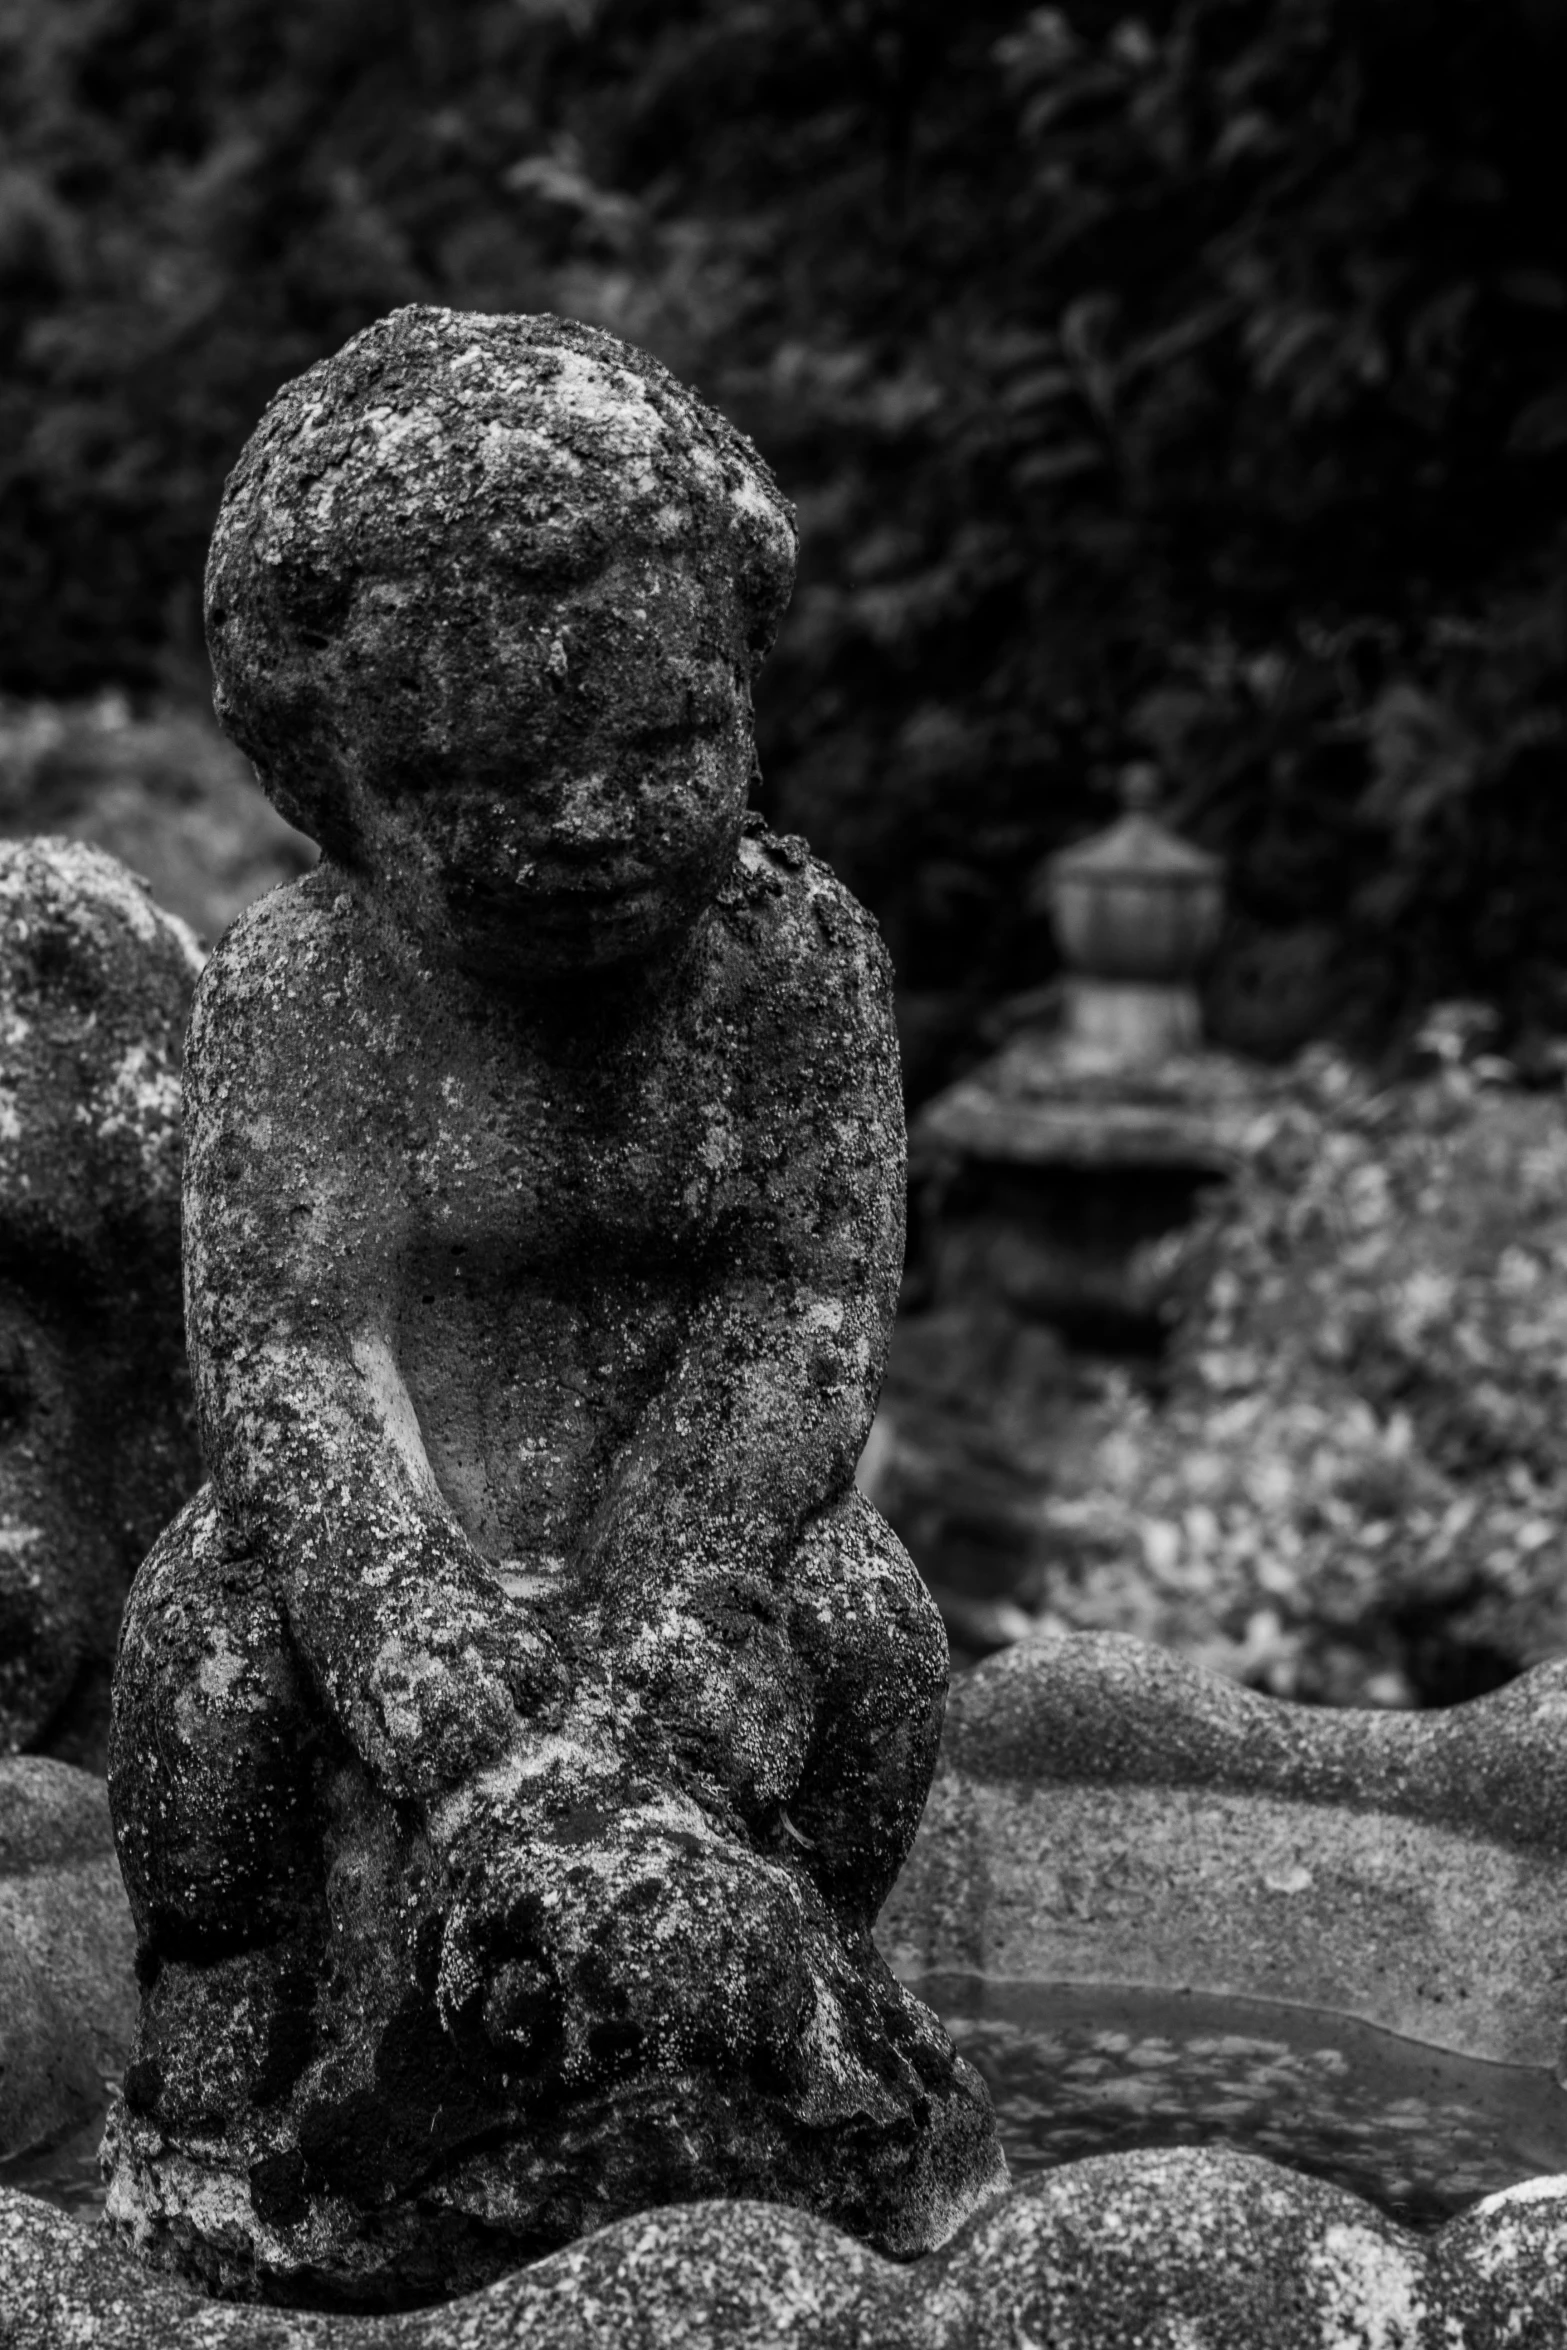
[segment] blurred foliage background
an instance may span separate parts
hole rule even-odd
[[[1154,1383],[1127,1364],[1097,1364],[1072,1396],[1033,1332],[1014,1333],[984,1409],[993,1455],[1009,1436],[1014,1540],[1005,1616],[986,1627],[960,1608],[959,1636],[986,1646],[1039,1629],[1128,1631],[1276,1695],[1341,1705],[1447,1704],[1482,1693],[1567,1650],[1567,1466],[1559,1439],[1567,1400],[1567,1128],[1561,1096],[1490,1051],[1491,1019],[1481,1007],[1450,1005],[1424,1023],[1410,1076],[1383,1086],[1331,1047],[1315,1045],[1261,1089],[1244,1169],[1208,1196],[1193,1224],[1149,1245],[1144,1277],[1166,1290],[1170,1345]],[[956,1447],[937,1441],[950,1492]],[[924,1344],[941,1350],[939,1314]]]
[[[1563,689],[1567,618],[1567,6],[1543,0],[1160,0],[1135,14],[1097,0],[1034,10],[1001,0],[215,0],[0,0],[0,680],[13,712],[118,692],[140,713],[200,702],[199,572],[222,478],[275,386],[400,301],[575,312],[647,345],[750,429],[801,509],[802,582],[761,699],[768,813],[807,833],[881,916],[899,968],[911,1095],[976,1051],[987,1009],[1050,968],[1025,881],[1036,859],[1107,812],[1109,777],[1131,755],[1160,761],[1178,822],[1232,859],[1235,914],[1209,989],[1220,1038],[1271,1055],[1325,1032],[1377,1053],[1396,1048],[1435,998],[1489,1003],[1520,1058],[1567,1017]]]
[[[880,916],[895,958],[910,1103],[985,1051],[1054,965],[1028,882],[1041,857],[1110,817],[1120,767],[1152,757],[1176,824],[1230,860],[1232,916],[1206,986],[1215,1038],[1276,1062],[1251,1164],[1169,1248],[1169,1341],[1156,1376],[1070,1357],[1049,1333],[962,1301],[900,1321],[882,1494],[973,1654],[1040,1627],[1130,1628],[1278,1693],[1345,1703],[1448,1703],[1566,1647],[1567,1485],[1556,1462],[1567,1312],[1567,1164],[1561,1143],[1567,944],[1567,0],[1071,0],[330,0],[0,0],[0,832],[82,830],[118,852],[207,934],[311,853],[264,805],[208,718],[200,575],[223,477],[276,386],[402,301],[574,313],[645,344],[750,430],[800,509],[801,582],[759,698],[766,813],[808,837]],[[927,1495],[968,1512],[971,1560],[920,1527]]]

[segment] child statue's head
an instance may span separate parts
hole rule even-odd
[[[795,543],[791,514],[751,444],[654,362],[607,334],[570,321],[407,308],[369,329],[275,397],[229,480],[208,563],[207,618],[220,717],[282,812],[383,894],[431,946],[495,974],[608,964],[646,951],[696,918],[731,860],[753,764],[749,683],[770,646],[791,586]]]

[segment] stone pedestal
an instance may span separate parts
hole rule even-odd
[[[1561,1755],[1567,1676],[1557,1664],[1447,1715],[1393,1715],[1283,1706],[1121,1639],[1036,1642],[979,1670],[956,1692],[940,1769],[911,1860],[878,1931],[887,1956],[911,1975],[1158,1984],[1274,1998],[1300,1992],[1338,2014],[1497,2063],[1550,2067],[1559,2053],[1567,1907],[1567,1792]],[[1380,2350],[1554,2349],[1567,2335],[1567,2180],[1542,2175],[1493,2195],[1436,2230],[1409,2230],[1344,2188],[1221,2144],[1118,2153],[1047,2170],[980,2210],[929,2259],[896,2264],[810,2213],[733,2197],[640,2212],[445,2306],[348,2322],[225,2304],[140,2269],[121,2241],[0,2184],[0,2311],[31,2350],[158,2350],[186,2340],[236,2350],[351,2338],[360,2350],[464,2350],[499,2343],[595,2350],[666,2341],[696,2350],[980,2350],[1035,2341],[1059,2350],[1146,2350],[1150,2341],[1293,2350],[1376,2343]],[[30,1856],[0,1841],[0,1894],[27,1902]],[[124,1971],[125,1920],[104,1917],[98,1945]],[[67,1996],[75,1962],[55,1943],[48,1958],[50,1992]],[[102,1791],[83,1778],[74,1802],[97,1813],[100,1856]]]
[[[1156,1379],[1168,1297],[1156,1244],[1189,1222],[1206,1187],[1224,1181],[1243,1162],[1249,1132],[1269,1089],[1267,1074],[1219,1052],[1183,1043],[1195,1014],[1183,987],[1073,979],[1059,1027],[1027,1030],[922,1108],[911,1131],[911,1184],[919,1226],[920,1304],[897,1324],[866,1481],[898,1528],[939,1601],[959,1662],[1025,1636],[1048,1597],[1052,1566],[1039,1508],[1106,1365]]]
[[[1156,1070],[1170,1056],[1189,1057],[1200,1049],[1201,1015],[1196,989],[1187,983],[1162,983],[1069,975],[1064,981],[1064,1032],[1075,1055],[1125,1070]]]

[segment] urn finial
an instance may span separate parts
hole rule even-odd
[[[1034,902],[1047,909],[1067,973],[1067,1030],[1073,1040],[1119,1059],[1139,1061],[1198,1044],[1201,1023],[1192,979],[1217,940],[1224,913],[1222,860],[1173,833],[1154,811],[1160,788],[1159,770],[1148,761],[1127,765],[1119,780],[1124,813],[1111,827],[1047,859],[1035,883]]]

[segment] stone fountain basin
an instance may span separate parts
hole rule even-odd
[[[913,1854],[878,1924],[878,1940],[899,1974],[952,1973],[1219,1992],[1335,2011],[1455,2054],[1560,2072],[1567,2011],[1567,1665],[1543,1666],[1494,1696],[1436,1713],[1325,1710],[1269,1700],[1130,1638],[1080,1635],[1026,1643],[998,1655],[954,1691],[938,1771]]]
[[[1496,1695],[1438,1715],[1331,1713],[1273,1703],[1127,1639],[1084,1634],[1027,1644],[993,1659],[954,1689],[939,1771],[912,1858],[880,1923],[884,1950],[901,1973],[1203,1990],[1328,2009],[1464,2056],[1559,2071],[1567,1987],[1567,1666],[1544,1666]],[[442,2309],[351,2319],[213,2303],[144,2274],[115,2243],[34,2198],[0,2189],[0,2341],[19,2350],[148,2350],[175,2341],[270,2350],[309,2343],[361,2350],[787,2345],[803,2350],[1135,2350],[1547,2350],[1567,2341],[1567,2177],[1526,2181],[1428,2234],[1407,2232],[1343,2189],[1223,2147],[1101,2156],[1042,2174],[969,2222],[941,2252],[900,2267],[800,2212],[742,2201],[648,2211]],[[130,2033],[131,1940],[100,1784],[66,1766],[22,1758],[0,1765],[0,2134],[64,2126]]]

